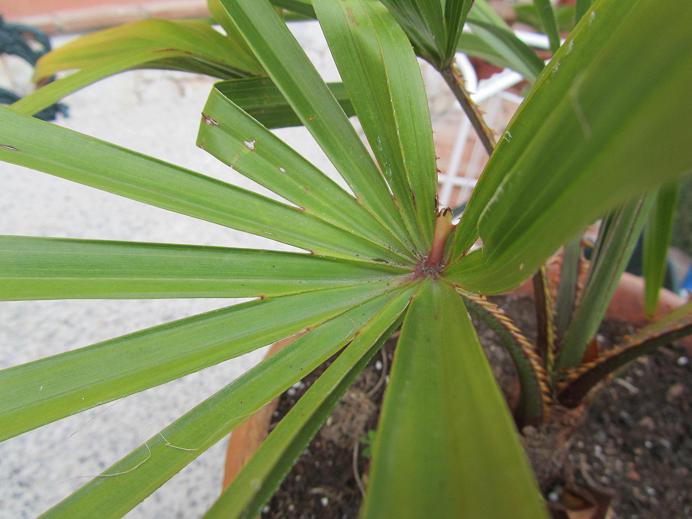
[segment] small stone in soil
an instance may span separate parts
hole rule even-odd
[[[689,363],[689,359],[685,356],[680,356],[677,361],[677,365],[681,367],[687,366]]]
[[[623,410],[618,413],[619,418],[620,418],[623,425],[631,425],[632,421],[631,415],[625,411]]]
[[[674,400],[678,398],[683,394],[685,389],[683,383],[677,383],[670,386],[670,387],[667,393],[666,398],[668,402],[672,402]]]
[[[639,425],[644,428],[650,431],[652,431],[655,429],[655,425],[654,421],[651,417],[647,416],[646,416],[639,421]]]
[[[626,473],[626,477],[630,480],[635,481],[639,481],[641,478],[639,474],[639,473],[634,470],[631,470]]]

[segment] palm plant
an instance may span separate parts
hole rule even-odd
[[[0,113],[0,158],[132,199],[292,245],[309,253],[7,236],[0,238],[0,299],[252,297],[252,301],[173,322],[0,371],[0,440],[202,369],[301,332],[294,342],[201,403],[46,513],[48,517],[116,517],[124,514],[257,410],[333,355],[339,356],[279,424],[245,468],[208,512],[208,517],[256,515],[352,380],[396,329],[402,328],[373,450],[373,464],[362,514],[366,517],[546,517],[546,511],[518,437],[517,428],[489,368],[466,309],[486,317],[505,337],[523,383],[519,424],[543,422],[559,400],[572,405],[612,368],[690,329],[689,306],[614,353],[579,366],[632,236],[649,213],[658,189],[692,171],[686,128],[692,109],[686,97],[692,71],[686,46],[692,11],[654,0],[596,0],[547,66],[513,39],[482,1],[471,10],[471,0],[420,3],[406,0],[287,0],[274,3],[320,21],[344,83],[325,85],[288,29],[282,15],[268,0],[221,0],[210,4],[227,33],[224,37],[195,22],[164,25],[147,41],[131,26],[92,35],[44,61],[46,75],[68,67],[80,69]],[[288,201],[277,201],[28,116],[43,105],[104,76],[140,65],[201,71],[226,79],[214,86],[201,118],[198,146]],[[458,225],[435,200],[436,170],[431,124],[416,53],[440,69],[493,154]],[[497,146],[460,82],[452,62],[467,16],[477,30],[471,44],[500,62],[512,61],[537,80]],[[546,286],[542,264],[565,243],[565,266],[579,262],[574,240],[587,225],[606,215],[590,278],[573,313],[577,283],[568,275],[560,286],[556,318],[548,297],[537,298],[544,311],[544,339],[533,345],[484,297],[513,289],[535,273],[536,287]],[[298,124],[306,126],[350,188],[341,188],[273,134],[271,128]],[[372,149],[371,155],[347,118],[356,114]],[[651,244],[650,271],[658,271],[660,243]],[[665,228],[667,205],[661,201],[657,227]],[[643,26],[658,35],[654,43],[641,39]],[[614,81],[621,86],[615,96],[607,94]],[[161,41],[177,43],[162,50]],[[113,59],[101,60],[105,48]]]

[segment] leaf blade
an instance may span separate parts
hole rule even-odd
[[[237,171],[264,186],[305,210],[306,214],[312,215],[349,233],[356,234],[404,258],[408,255],[405,250],[396,250],[397,239],[376,221],[361,204],[326,175],[257,121],[214,86],[205,106],[198,134],[197,145]],[[241,89],[246,92],[246,84]]]
[[[40,88],[12,105],[13,109],[20,113],[31,115],[83,87],[112,75],[137,67],[166,68],[201,73],[224,78],[262,73],[261,68],[252,55],[245,50],[237,39],[223,36],[206,23],[197,21],[148,19],[130,23],[82,36],[50,52],[39,60],[35,75],[37,82],[58,72],[72,70],[77,71]]]
[[[625,269],[640,236],[653,202],[653,195],[648,195],[639,200],[628,203],[613,213],[604,230],[595,251],[584,290],[570,324],[565,333],[561,348],[556,360],[556,368],[575,367],[581,360],[588,343],[595,334],[605,315],[609,303],[618,285],[621,276]]]
[[[576,303],[577,292],[579,280],[580,266],[582,260],[581,255],[581,235],[579,237],[569,242],[564,246],[560,276],[556,301],[556,322],[555,322],[557,334],[561,338],[564,334],[573,316],[574,307]]]
[[[560,246],[611,208],[692,171],[692,158],[681,136],[686,132],[683,123],[692,110],[686,103],[678,107],[669,101],[684,92],[692,77],[689,56],[681,51],[692,15],[689,11],[680,17],[672,16],[651,0],[629,3],[600,1],[580,23],[557,53],[519,110],[480,179],[455,234],[453,247],[454,256],[463,255],[479,236],[484,244],[483,258],[470,261],[470,254],[456,266],[479,267],[478,278],[465,268],[475,288],[491,294],[509,290],[533,273],[539,264]],[[606,108],[602,93],[614,75],[634,81],[631,92]],[[643,23],[658,27],[663,35],[655,52],[642,41],[639,30]],[[635,74],[629,65],[635,58],[640,66]],[[671,58],[661,63],[661,51]]]
[[[575,23],[579,22],[582,17],[584,16],[591,6],[593,0],[576,0],[575,11]]]
[[[320,291],[245,303],[168,323],[89,346],[0,371],[0,441],[66,416],[163,383],[245,353],[318,324],[393,288],[380,282],[367,285]]]
[[[214,30],[208,23],[192,20],[178,20],[146,19],[121,25],[81,36],[43,56],[37,65],[36,78],[40,80],[62,71],[87,68],[117,55],[134,52],[149,51],[154,58],[156,53],[168,50],[174,50],[192,60],[198,60],[202,63],[216,63],[231,76],[240,73],[260,74],[262,70],[258,63],[238,39],[225,36]]]
[[[447,44],[444,55],[452,59],[455,54],[463,29],[464,25],[467,20],[468,15],[473,5],[473,0],[448,0],[445,4],[445,20],[447,28]]]
[[[394,194],[410,234],[419,248],[425,250],[430,246],[435,210],[436,168],[430,116],[420,69],[406,36],[384,5],[377,1],[350,0],[326,1],[316,0],[314,7],[343,80],[365,133]]]
[[[496,54],[500,57],[507,66],[518,72],[531,82],[535,81],[545,66],[543,62],[535,52],[516,36],[511,29],[485,0],[476,0],[468,16],[468,22],[474,35],[475,35]]]
[[[299,210],[223,182],[49,123],[0,107],[0,160],[28,167],[159,207],[293,245],[319,254],[355,258],[370,254],[371,259],[380,258],[396,262],[398,257],[389,251],[303,213]]]
[[[149,51],[139,51],[116,57],[83,70],[80,70],[45,85],[12,104],[11,109],[18,113],[26,115],[33,115],[74,92],[107,77],[147,62],[153,58]],[[164,51],[157,57],[173,59],[180,56],[176,51]]]
[[[413,302],[405,318],[395,357],[375,443],[369,487],[362,513],[364,518],[392,516],[399,517],[524,517],[533,519],[547,516],[504,400],[493,378],[461,299],[451,287],[438,282],[427,282]]]
[[[259,250],[162,244],[6,236],[0,236],[0,300],[8,301],[50,299],[115,299],[201,297],[272,297],[383,280],[402,273],[396,269],[352,262],[334,260],[311,255]]]
[[[546,33],[549,39],[550,47],[553,53],[560,47],[560,38],[555,13],[552,5],[549,0],[533,0],[533,3]]]
[[[645,312],[652,317],[655,313],[658,303],[659,292],[663,284],[667,268],[668,248],[671,242],[679,192],[678,183],[660,187],[656,196],[655,202],[648,221],[644,229],[643,260],[643,276],[645,280]]]
[[[417,2],[413,0],[383,0],[383,2],[396,18],[399,23],[406,31],[418,54],[424,59],[437,67],[443,68],[445,64],[453,56],[445,56],[444,52],[447,48],[447,30],[442,3],[438,1],[424,2]]]
[[[302,122],[281,92],[269,78],[263,77],[226,80],[216,83],[214,87],[220,95],[228,99],[268,129],[273,129],[297,126],[302,126]],[[327,83],[327,86],[348,117],[356,115],[343,83]]]
[[[233,13],[233,21],[274,83],[279,89],[341,175],[351,187],[356,196],[371,213],[395,233],[405,245],[411,242],[397,214],[384,178],[372,160],[340,106],[284,23],[267,0],[220,0],[225,10]]]

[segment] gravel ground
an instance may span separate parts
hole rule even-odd
[[[189,409],[250,368],[261,358],[261,350],[240,358],[38,429],[0,444],[0,519],[32,518],[53,505]],[[0,234],[48,236],[289,249],[273,242],[145,205],[30,170],[0,162]],[[139,70],[111,78],[67,98],[71,116],[59,124],[258,191],[264,191],[194,146],[199,115],[213,80],[207,78],[179,73]],[[169,300],[165,301],[64,301],[0,303],[0,369],[76,348],[168,321],[237,302],[233,300]],[[172,517],[198,517],[213,502],[220,489],[225,440],[214,446],[129,514],[128,518]],[[295,31],[328,81],[337,78],[318,29],[313,24],[303,24]],[[305,130],[283,130],[280,135],[325,171],[334,171]]]

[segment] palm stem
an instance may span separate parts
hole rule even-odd
[[[541,266],[533,277],[534,297],[536,315],[537,333],[536,345],[539,353],[544,360],[544,364],[549,371],[552,371],[554,356],[555,339],[554,326],[554,311],[551,291],[545,265]]]
[[[542,360],[529,341],[510,317],[499,307],[482,296],[459,291],[464,299],[467,309],[495,332],[501,343],[509,354],[516,368],[521,390],[520,399],[515,412],[515,418],[520,428],[526,425],[536,425],[548,421],[553,400],[548,373],[543,366]]]
[[[481,142],[489,155],[492,154],[495,147],[495,138],[493,132],[487,124],[483,116],[475,102],[471,99],[470,94],[466,91],[462,75],[456,65],[453,62],[449,67],[441,71],[443,77],[470,121]]]

